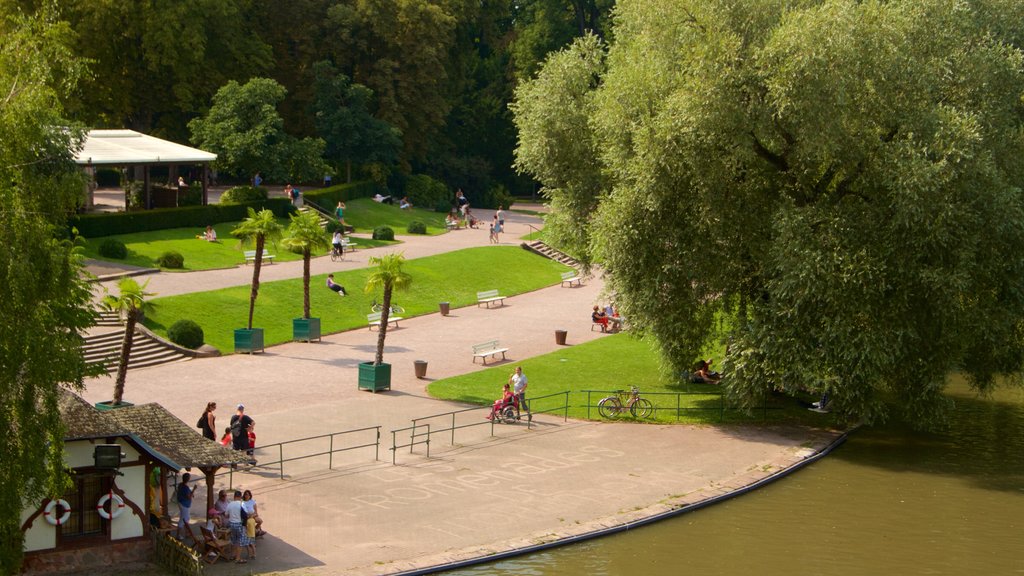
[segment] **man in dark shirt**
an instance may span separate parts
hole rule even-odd
[[[249,431],[254,425],[254,420],[244,413],[245,409],[244,405],[238,404],[236,415],[233,415],[230,422],[232,435],[232,444],[234,449],[239,450],[245,450],[251,457],[252,453],[249,440]]]

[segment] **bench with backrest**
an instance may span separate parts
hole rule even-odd
[[[358,244],[351,241],[348,237],[342,239],[342,252],[348,251],[349,252],[354,252]]]
[[[368,327],[371,331],[374,326],[380,327],[382,312],[375,312],[367,315]],[[396,329],[398,326],[398,322],[404,318],[394,315],[390,315],[388,318],[388,324],[391,325],[393,324]]]
[[[506,297],[498,295],[498,289],[477,292],[478,303],[478,307],[483,304],[490,308],[491,303],[497,302],[498,304],[503,306],[503,301]]]
[[[473,363],[478,357],[482,359],[483,364],[486,364],[487,357],[492,357],[496,358],[496,355],[500,353],[502,356],[502,360],[506,360],[506,354],[509,350],[508,348],[500,347],[499,340],[493,340],[473,345]]]
[[[253,262],[255,261],[256,251],[254,250],[248,250],[244,251],[244,255],[245,263]],[[268,250],[264,249],[262,255],[262,260],[272,263],[275,255],[270,254]]]
[[[578,286],[581,286],[581,280],[582,280],[577,271],[573,270],[567,272],[561,273],[561,284],[564,288],[567,282],[569,287],[572,287],[574,283]]]

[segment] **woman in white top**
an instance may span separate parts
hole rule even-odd
[[[254,499],[250,490],[245,490],[243,493],[243,497],[242,504],[246,512],[249,517],[255,519],[256,525],[256,537],[261,537],[264,533],[261,527],[263,522],[258,513],[258,506]]]

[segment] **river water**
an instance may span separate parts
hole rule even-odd
[[[860,429],[826,458],[762,489],[704,509],[634,531],[499,562],[446,573],[455,575],[562,576],[720,574],[771,576],[815,575],[844,576],[883,574],[915,575],[1024,574],[1024,391],[1003,390],[986,399],[978,399],[960,380],[953,380],[948,392],[956,404],[949,428],[937,433],[917,433],[896,425]]]

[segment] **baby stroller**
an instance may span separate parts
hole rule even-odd
[[[519,410],[519,401],[517,396],[513,395],[507,400],[502,399],[496,400],[492,409],[492,413],[496,421],[507,424],[512,424],[517,420],[516,416]]]

